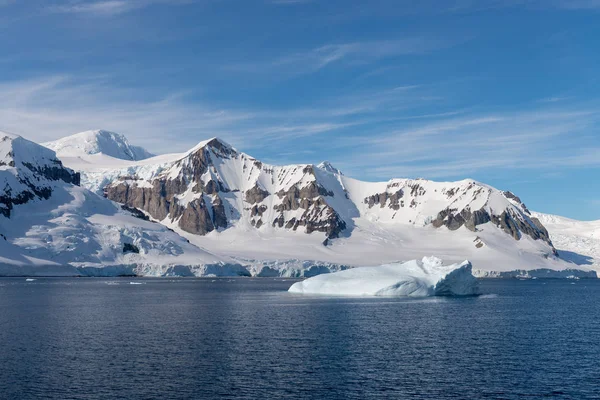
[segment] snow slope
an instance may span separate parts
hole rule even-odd
[[[537,217],[548,229],[551,238],[561,257],[576,265],[590,267],[600,272],[600,221],[578,221],[558,216],[534,212],[533,215]]]
[[[515,276],[527,271],[561,271],[571,275],[574,265],[557,257],[548,233],[517,196],[469,179],[456,182],[436,182],[420,179],[393,179],[387,182],[363,182],[344,176],[329,163],[280,166],[269,165],[238,151],[221,140],[214,138],[200,143],[186,153],[159,156],[139,161],[116,160],[102,155],[94,159],[62,157],[64,163],[82,173],[82,185],[111,199],[142,210],[154,220],[170,228],[196,245],[222,257],[229,257],[251,266],[252,274],[273,274],[276,269],[282,275],[299,276],[312,267],[330,270],[419,259],[428,254],[436,254],[449,262],[455,263],[470,259],[478,276]],[[578,269],[588,271],[588,266],[579,264]]]
[[[390,264],[374,267],[361,267],[325,275],[316,276],[294,284],[290,287],[289,292],[295,293],[310,294],[356,296],[399,296],[422,297],[438,295],[439,296],[461,296],[478,294],[478,282],[472,274],[472,266],[467,260],[459,264],[443,265],[442,260],[435,257],[425,257],[420,261],[415,260],[403,263]]]
[[[137,161],[155,156],[139,146],[134,146],[130,144],[125,136],[117,133],[104,130],[92,130],[75,134],[55,141],[44,143],[42,145],[55,151],[59,157],[77,157],[86,158],[91,155],[101,154],[111,157],[124,160]]]
[[[177,234],[158,224],[138,218],[114,203],[80,187],[65,184],[55,188],[54,192],[49,199],[36,201],[15,207],[10,218],[0,217],[0,268],[0,275],[6,276],[59,275],[91,275],[95,276],[134,275],[158,276],[173,275],[250,275],[247,271],[232,260],[214,255],[191,244]],[[131,246],[132,251],[125,251],[126,245]]]

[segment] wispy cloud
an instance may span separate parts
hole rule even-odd
[[[379,108],[394,101],[387,92],[366,97],[360,107],[352,103],[352,99],[336,100],[321,108],[300,108],[284,110],[275,110],[219,108],[206,102],[190,101],[180,93],[167,94],[161,97],[147,98],[147,92],[136,93],[124,88],[111,86],[110,79],[101,77],[82,80],[66,76],[51,76],[43,78],[0,83],[0,130],[14,132],[40,142],[56,139],[79,131],[101,128],[119,131],[156,152],[183,151],[204,139],[214,136],[220,136],[243,148],[252,149],[270,143],[285,144],[288,140],[315,136],[363,125],[391,117],[387,115],[376,115]],[[180,139],[174,142],[173,136]]]
[[[351,171],[367,170],[371,177],[380,178],[385,176],[464,177],[484,171],[529,170],[534,169],[548,171],[563,167],[600,167],[600,143],[585,133],[600,126],[600,111],[591,106],[586,110],[534,109],[528,111],[484,115],[472,115],[456,118],[449,118],[436,123],[427,122],[423,124],[390,132],[383,132],[370,138],[358,137],[346,145],[361,148],[360,156],[350,162],[338,161]]]
[[[281,70],[293,73],[303,73],[314,72],[333,64],[340,63],[362,65],[373,63],[385,59],[403,56],[425,54],[440,48],[451,46],[451,42],[447,40],[422,37],[412,37],[390,40],[382,40],[329,44],[303,51],[299,51],[261,62],[236,64],[228,67],[230,69],[248,72],[266,73],[275,70]]]
[[[555,103],[571,99],[573,98],[570,96],[552,96],[554,97],[550,97],[544,98],[539,100],[539,102],[544,103]]]
[[[107,1],[101,1],[89,3],[84,2],[58,6],[52,8],[52,10],[56,12],[89,14],[104,15],[110,15],[121,14],[134,8],[136,6],[126,1],[116,0],[109,0]]]
[[[170,151],[182,150],[193,145],[202,139],[226,132],[232,124],[252,118],[252,114],[244,111],[228,111],[199,104],[191,104],[185,101],[183,96],[176,93],[159,97],[141,100],[131,97],[131,91],[110,86],[109,80],[104,79],[74,80],[66,75],[29,80],[0,83],[0,129],[20,134],[35,141],[48,141],[79,131],[102,128],[119,131],[131,137],[133,141],[142,142],[153,151]],[[179,141],[173,141],[173,137],[180,137]]]
[[[101,0],[97,1],[73,1],[62,4],[52,6],[47,9],[52,12],[61,13],[84,14],[99,16],[112,16],[121,14],[153,5],[160,4],[183,4],[192,3],[194,0]]]
[[[68,76],[54,76],[38,79],[0,83],[0,129],[20,134],[37,141],[48,141],[80,131],[100,128],[118,131],[128,136],[132,141],[158,153],[182,151],[209,137],[221,136],[237,147],[254,155],[271,155],[266,161],[279,163],[319,161],[311,157],[329,158],[350,176],[377,180],[398,177],[455,178],[469,176],[483,171],[536,170],[547,174],[565,168],[600,167],[600,141],[592,133],[600,127],[600,109],[595,104],[533,103],[523,111],[505,112],[486,112],[473,109],[449,110],[436,113],[419,113],[421,99],[428,88],[415,85],[406,85],[404,90],[363,93],[324,100],[312,108],[258,109],[227,108],[196,100],[192,101],[180,93],[167,94],[161,97],[149,97],[146,92],[133,96],[131,90],[111,86],[109,79],[75,80]],[[290,153],[290,149],[300,149],[287,156],[279,158],[273,154]]]

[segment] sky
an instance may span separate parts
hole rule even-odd
[[[585,220],[600,218],[600,0],[195,0],[0,0],[0,129],[41,143],[89,129],[105,129],[125,134],[131,142],[158,154],[185,151],[204,139],[217,136],[264,162],[278,164],[331,162],[348,176],[373,182],[401,177],[450,181],[471,178],[518,194],[530,209]]]

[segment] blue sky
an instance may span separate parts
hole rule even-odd
[[[531,209],[582,219],[600,219],[600,0],[427,0],[417,1],[385,0],[356,1],[346,0],[100,0],[96,1],[0,0],[0,129],[42,142],[89,129],[106,129],[124,133],[131,141],[157,153],[184,151],[207,137],[220,136],[241,150],[272,164],[330,161],[348,175],[365,180],[386,180],[393,177],[423,177],[438,180],[473,178],[519,195]]]

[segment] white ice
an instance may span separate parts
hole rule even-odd
[[[442,260],[435,257],[424,257],[421,261],[415,260],[402,263],[389,264],[373,267],[361,267],[328,274],[319,275],[294,284],[290,287],[289,292],[296,293],[347,296],[389,296],[400,297],[405,296],[416,297],[439,296],[459,296],[474,295],[478,293],[478,282],[472,274],[472,264],[468,261],[459,264],[443,265]]]

